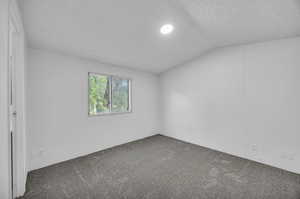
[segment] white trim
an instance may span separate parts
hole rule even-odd
[[[22,33],[20,34],[24,34],[24,29],[21,17],[19,8],[17,3],[16,0],[10,0],[9,10],[9,14],[10,18],[12,18],[14,23],[16,26],[17,32]]]
[[[8,29],[8,10],[9,0],[1,0],[0,3],[0,44],[1,42],[0,49],[0,111],[0,170],[0,198],[7,199],[11,198],[10,176],[9,155],[9,139],[8,134],[9,136],[8,103]]]
[[[26,121],[25,104],[26,106],[25,99],[25,38],[23,24],[21,18],[19,9],[16,0],[11,0],[9,7],[9,21],[13,24],[16,29],[17,33],[17,41],[16,64],[15,72],[16,78],[16,109],[17,113],[16,124],[17,134],[15,134],[15,147],[16,163],[15,161],[16,167],[16,181],[15,186],[16,189],[14,195],[18,197],[23,195],[25,191],[26,179],[27,175],[26,154]]]

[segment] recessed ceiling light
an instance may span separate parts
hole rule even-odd
[[[161,34],[166,35],[172,33],[174,29],[174,26],[171,24],[163,24],[165,25],[161,26],[160,31]]]

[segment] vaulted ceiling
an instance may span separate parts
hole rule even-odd
[[[159,73],[173,66],[181,64],[201,55],[205,51],[215,48],[230,45],[235,45],[291,37],[300,35],[300,0],[165,0],[41,0],[19,0],[23,16],[29,47],[44,49],[92,59],[121,66],[131,67],[136,69]],[[172,23],[176,29],[169,35],[160,35],[159,28],[166,23]]]

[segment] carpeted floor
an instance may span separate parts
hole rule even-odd
[[[173,139],[159,135],[98,152],[89,155],[30,172],[27,184],[27,190],[24,199],[300,199],[300,175],[295,174],[254,162]]]

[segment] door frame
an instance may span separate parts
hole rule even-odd
[[[10,30],[10,25],[14,26],[16,32],[15,49],[15,56],[14,60],[15,66],[15,92],[16,98],[15,105],[15,109],[17,113],[15,124],[16,132],[14,135],[14,140],[15,146],[13,146],[14,150],[12,155],[14,156],[15,172],[14,193],[12,193],[13,197],[17,197],[21,196],[25,193],[25,189],[27,173],[26,152],[26,97],[25,93],[26,89],[25,66],[25,40],[24,29],[20,14],[19,8],[17,4],[16,0],[11,0],[9,3],[9,32]],[[10,55],[8,52],[8,56]],[[10,63],[10,57],[9,60]]]
[[[11,174],[10,183],[12,195],[12,198],[15,198],[16,194],[16,190],[17,184],[16,186],[17,179],[16,164],[13,162],[16,162],[17,155],[16,150],[15,135],[17,135],[16,120],[16,116],[14,116],[13,112],[17,110],[15,109],[16,105],[16,70],[17,64],[15,63],[17,46],[18,33],[14,24],[10,18],[9,19],[9,45],[8,75],[8,82],[9,109],[8,117],[9,119],[9,137],[10,141],[9,145],[9,155],[11,160],[10,163],[10,172]]]
[[[1,42],[0,49],[0,110],[4,110],[0,112],[0,185],[1,183],[0,190],[0,198],[6,199],[11,198],[10,182],[10,178],[9,173],[10,173],[9,166],[9,159],[10,161],[9,152],[9,135],[8,104],[8,33],[9,29],[8,27],[9,5],[9,0],[2,0],[0,3],[0,44]]]

